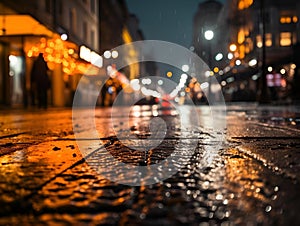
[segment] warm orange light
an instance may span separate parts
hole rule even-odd
[[[219,71],[219,68],[217,67],[216,67],[212,70],[216,73],[220,72]]]
[[[238,8],[239,10],[243,10],[248,8],[253,4],[253,0],[239,0],[238,4]]]
[[[124,42],[127,44],[132,42],[132,38],[129,32],[126,27],[124,27],[122,33],[122,37]]]
[[[297,16],[293,16],[292,20],[293,20],[294,23],[297,23],[298,21],[298,17]]]
[[[272,34],[271,33],[267,33],[265,37],[266,37],[266,39],[265,43],[267,47],[273,46],[272,45]]]
[[[238,33],[238,43],[241,44],[245,41],[245,34],[244,29],[241,29]]]
[[[29,50],[27,54],[28,57],[32,57],[33,55],[32,50]]]
[[[256,44],[258,48],[262,48],[263,45],[262,40],[262,39],[261,35],[257,35],[256,38]]]
[[[245,9],[245,4],[243,0],[241,0],[238,4],[238,9],[241,10]]]
[[[172,77],[172,75],[173,75],[171,71],[168,71],[167,73],[167,77]]]
[[[48,45],[52,48],[54,48],[55,45],[53,41],[50,41]]]
[[[241,45],[239,48],[239,58],[244,59],[245,55],[245,45]]]
[[[292,34],[289,32],[284,32],[280,33],[280,46],[290,46],[292,44],[292,40],[291,37],[292,39]]]
[[[69,49],[68,52],[70,55],[74,54],[74,49]]]

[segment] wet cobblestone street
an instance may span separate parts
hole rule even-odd
[[[149,135],[148,124],[153,117],[159,116],[166,122],[168,130],[164,139],[158,146],[147,151],[140,151],[136,140],[117,137],[116,131],[122,135],[127,131],[123,122],[126,109],[118,109],[119,113],[115,119],[116,125],[111,124],[111,108],[95,109],[95,119],[99,140],[85,136],[90,129],[89,124],[81,123],[75,126],[76,131],[84,136],[81,141],[89,144],[89,150],[80,150],[76,141],[72,126],[72,110],[68,109],[61,110],[53,109],[46,111],[0,111],[0,225],[7,225],[227,225],[300,225],[300,217],[298,213],[300,207],[300,156],[299,109],[242,107],[229,106],[227,113],[226,137],[221,144],[216,144],[217,131],[213,130],[209,124],[209,108],[205,106],[196,107],[201,128],[196,128],[192,123],[187,128],[179,128],[178,117],[171,111],[162,111],[155,109],[155,115],[152,106],[145,106],[130,115],[130,133],[141,139]],[[104,152],[108,152],[119,162],[138,166],[155,164],[173,155],[185,163],[181,170],[168,179],[151,185],[131,186],[119,184],[107,179],[113,172],[130,183],[135,177],[111,164],[105,157]],[[204,161],[210,154],[210,149],[216,153],[211,161]],[[190,159],[187,154],[194,143],[196,147]],[[88,114],[82,109],[81,120],[85,121]],[[97,168],[102,163],[106,165],[105,169]],[[84,151],[88,152],[88,158],[84,158]],[[128,148],[127,143],[137,148]],[[214,121],[218,123],[217,117]]]

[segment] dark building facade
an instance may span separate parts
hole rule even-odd
[[[212,62],[214,57],[222,48],[222,43],[224,36],[220,33],[221,19],[220,17],[223,6],[219,1],[210,0],[199,4],[198,9],[194,17],[193,26],[193,45],[195,53],[205,61],[211,67],[216,64]],[[205,32],[209,30],[213,32],[213,37],[210,41],[205,38]]]
[[[227,2],[230,7],[228,15],[228,19],[230,31],[230,42],[237,46],[235,57],[232,61],[233,66],[237,60],[241,61],[241,66],[235,68],[237,76],[242,69],[249,72],[252,67],[258,70],[252,70],[253,73],[245,73],[245,79],[251,80],[248,76],[252,76],[252,80],[258,77],[259,79],[256,89],[259,90],[258,95],[267,90],[276,90],[276,92],[272,91],[274,95],[270,94],[270,101],[283,100],[288,100],[294,97],[291,94],[297,85],[296,81],[299,73],[297,72],[298,64],[296,54],[300,36],[299,29],[300,3],[295,0],[280,1],[262,0],[232,0]],[[275,81],[275,74],[276,76],[278,81]],[[267,95],[265,92],[263,95]]]

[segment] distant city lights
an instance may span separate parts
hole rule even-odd
[[[112,58],[114,58],[114,59],[118,57],[118,52],[115,50],[113,50],[111,54]]]
[[[269,71],[267,72],[272,72],[273,70],[273,69],[270,65],[267,70]]]
[[[238,61],[237,59],[235,63],[237,66],[241,65],[241,60],[238,59]]]
[[[223,58],[223,54],[222,53],[218,53],[215,57],[215,60],[218,61],[222,60]]]
[[[213,39],[214,37],[214,32],[212,30],[208,30],[204,32],[204,36],[207,41],[208,39],[208,41]]]
[[[235,44],[231,44],[229,47],[229,50],[233,52],[237,50],[237,46]]]
[[[257,65],[257,60],[255,59],[253,59],[249,61],[249,66],[251,67],[255,67],[253,66]]]
[[[182,71],[184,72],[188,72],[189,70],[189,66],[185,64],[185,65],[182,66]]]
[[[61,40],[66,41],[68,39],[68,35],[64,33],[62,34],[61,35]]]
[[[220,72],[219,71],[219,68],[218,67],[214,67],[213,71],[216,73]]]
[[[152,82],[150,78],[143,78],[142,80],[142,84],[145,85],[150,85]]]
[[[166,77],[172,77],[173,73],[170,71],[168,71],[166,75],[168,76]]]
[[[130,84],[133,90],[135,91],[139,91],[141,86],[140,87],[139,80],[138,79],[134,79],[130,81]]]
[[[209,87],[209,83],[207,82],[205,82],[200,85],[201,89],[205,89]]]
[[[104,58],[108,59],[112,56],[110,51],[106,50],[108,51],[105,51],[103,55],[104,57]]]
[[[205,74],[206,77],[209,77],[210,75],[210,71],[206,71]]]
[[[234,55],[232,53],[228,53],[227,57],[229,60],[233,59]]]

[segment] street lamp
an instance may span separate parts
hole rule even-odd
[[[214,38],[214,32],[212,30],[208,30],[204,32],[204,36],[206,40],[210,41],[211,40]]]
[[[208,47],[208,62],[209,70],[211,70],[212,65],[211,61],[212,55],[211,45],[211,41],[214,37],[214,32],[211,30],[206,30],[204,33],[204,37],[208,42],[209,46]],[[209,80],[208,99],[209,101],[211,97],[211,76],[209,76]]]

